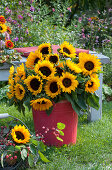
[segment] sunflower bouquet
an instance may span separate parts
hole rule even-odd
[[[88,106],[94,107],[95,109],[99,109],[99,98],[95,92],[100,85],[98,75],[101,69],[101,63],[97,56],[85,53],[80,53],[77,57],[75,48],[72,45],[65,41],[60,46],[57,53],[53,53],[51,43],[44,43],[38,46],[38,48],[35,52],[31,52],[28,57],[24,66],[23,62],[19,67],[15,68],[13,66],[10,68],[9,83],[9,91],[7,94],[10,100],[10,105],[14,105],[17,106],[19,111],[25,112],[25,106],[27,106],[30,110],[32,107],[36,110],[42,111],[45,110],[47,114],[50,114],[52,111],[54,103],[60,102],[62,100],[68,100],[71,104],[74,110],[79,114],[83,111],[85,112],[88,110]]]
[[[8,25],[7,27],[6,20],[4,17],[5,16],[0,15],[0,64],[6,63],[4,62],[11,63],[13,61],[18,60],[18,62],[21,58],[21,56],[15,51],[14,51],[13,47],[14,49],[14,44],[10,39],[11,29]]]

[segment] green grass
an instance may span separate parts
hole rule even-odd
[[[41,161],[39,161],[35,169],[40,170],[60,170],[58,169],[68,170],[68,169],[72,170],[76,169],[77,170],[84,170],[88,169],[93,170],[101,170],[112,169],[112,102],[104,103],[103,104],[103,111],[102,120],[97,121],[88,123],[87,121],[87,117],[84,115],[83,117],[79,117],[78,129],[77,136],[77,141],[76,145],[68,146],[64,146],[60,148],[52,147],[48,148],[46,154],[51,162],[46,164]],[[4,105],[0,105],[0,113],[8,113],[19,118],[25,122],[31,130],[34,130],[33,126],[32,113],[27,110],[26,115],[26,117],[19,113],[14,106],[10,107],[6,107],[6,105],[2,104]]]

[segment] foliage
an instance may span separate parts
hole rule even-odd
[[[103,93],[102,100],[104,100],[105,102],[105,100],[109,101],[112,100],[112,90],[108,85],[104,84],[103,85]]]
[[[8,103],[8,99],[9,101],[7,94],[9,86],[10,85],[5,85],[4,87],[0,88],[0,103],[4,102],[2,103]]]

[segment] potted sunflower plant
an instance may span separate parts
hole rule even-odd
[[[75,48],[72,45],[65,41],[59,47],[56,54],[52,52],[52,45],[49,43],[44,43],[38,46],[38,48],[35,52],[31,52],[28,57],[25,64],[26,65],[22,64],[15,69],[13,66],[10,68],[9,85],[9,89],[8,96],[10,100],[10,105],[14,104],[14,105],[18,107],[19,111],[25,113],[25,106],[29,107],[29,111],[32,107],[35,130],[37,134],[43,134],[45,138],[45,143],[48,145],[60,145],[65,144],[76,143],[78,117],[82,111],[88,113],[88,107],[93,107],[98,110],[99,106],[99,98],[95,92],[100,85],[98,75],[101,69],[101,63],[97,56],[85,53],[80,53],[77,57]],[[57,122],[61,122],[65,124],[64,136],[62,136],[63,142],[61,143],[52,137],[53,132],[53,128],[56,126]]]

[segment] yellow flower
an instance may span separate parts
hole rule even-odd
[[[9,72],[10,74],[8,78],[10,79],[13,78],[14,70],[14,66],[11,66]]]
[[[98,90],[99,85],[100,87],[100,82],[97,75],[95,74],[94,74],[90,76],[91,79],[87,81],[87,83],[85,85],[85,91],[90,93],[94,93],[97,89]]]
[[[43,85],[42,81],[38,75],[37,76],[31,75],[33,76],[28,76],[27,79],[24,80],[24,81],[28,88],[28,90],[32,92],[34,96],[35,95],[36,95],[41,92],[42,88],[42,83]]]
[[[46,60],[47,60],[54,64],[58,64],[59,60],[59,56],[56,52],[56,54],[51,54],[47,55]]]
[[[73,62],[69,60],[66,60],[66,64],[67,66],[70,70],[75,72],[76,73],[81,73],[82,71],[78,65],[79,64],[76,64]]]
[[[27,68],[34,69],[35,64],[37,64],[40,59],[42,61],[43,60],[42,55],[43,54],[37,51],[35,53],[33,52],[30,53],[26,61],[26,63],[25,63]]]
[[[7,26],[4,24],[0,24],[0,33],[3,33],[7,31]]]
[[[6,20],[4,16],[0,15],[0,23],[3,24],[7,21]]]
[[[97,70],[101,70],[101,63],[97,56],[91,55],[92,54],[83,53],[79,53],[79,65],[78,63],[79,66],[82,70],[83,74],[87,75],[91,75],[93,73],[99,71]]]
[[[23,86],[22,85],[17,83],[15,86],[15,95],[18,100],[22,100],[23,99],[25,94],[25,90]]]
[[[7,95],[10,100],[14,95],[14,94],[13,81],[12,82],[9,87],[9,92],[7,92]]]
[[[63,67],[63,62],[59,62],[59,64],[55,67],[56,69],[56,73],[58,77],[59,75],[59,77],[63,75],[61,74],[65,71],[63,71],[64,65]]]
[[[20,81],[20,80],[24,80],[26,78],[25,67],[24,69],[24,64],[23,63],[18,67],[17,67],[16,71],[17,69],[17,73],[15,74],[16,78],[15,76],[15,81],[16,83]]]
[[[51,44],[49,43],[44,43],[38,46],[38,50],[41,54],[42,52],[42,55],[47,55],[51,53]]]
[[[75,91],[75,90],[79,83],[78,82],[76,79],[76,76],[73,75],[68,72],[64,73],[63,73],[59,80],[59,84],[62,89],[63,92],[66,92],[71,93],[71,90]]]
[[[52,98],[56,97],[59,93],[60,95],[61,90],[60,92],[60,88],[58,84],[59,78],[60,77],[53,77],[49,78],[46,85],[45,86],[45,90],[46,94]]]
[[[24,144],[28,142],[29,142],[30,139],[30,135],[31,137],[29,130],[28,132],[28,128],[27,130],[23,124],[23,126],[19,125],[20,126],[16,125],[12,130],[11,133],[12,137],[15,142],[20,144],[20,143]]]
[[[50,77],[54,76],[55,72],[55,69],[53,64],[48,61],[44,60],[41,62],[39,60],[38,64],[36,64],[34,69],[36,73],[41,75],[43,79],[48,79],[46,78]]]
[[[72,45],[65,41],[60,45],[60,51],[58,52],[62,53],[65,58],[70,57],[71,58],[75,58],[76,54],[76,50],[75,49]]]
[[[47,110],[53,105],[51,101],[49,99],[43,98],[38,98],[40,99],[32,100],[31,102],[31,106],[36,110],[42,111]]]

